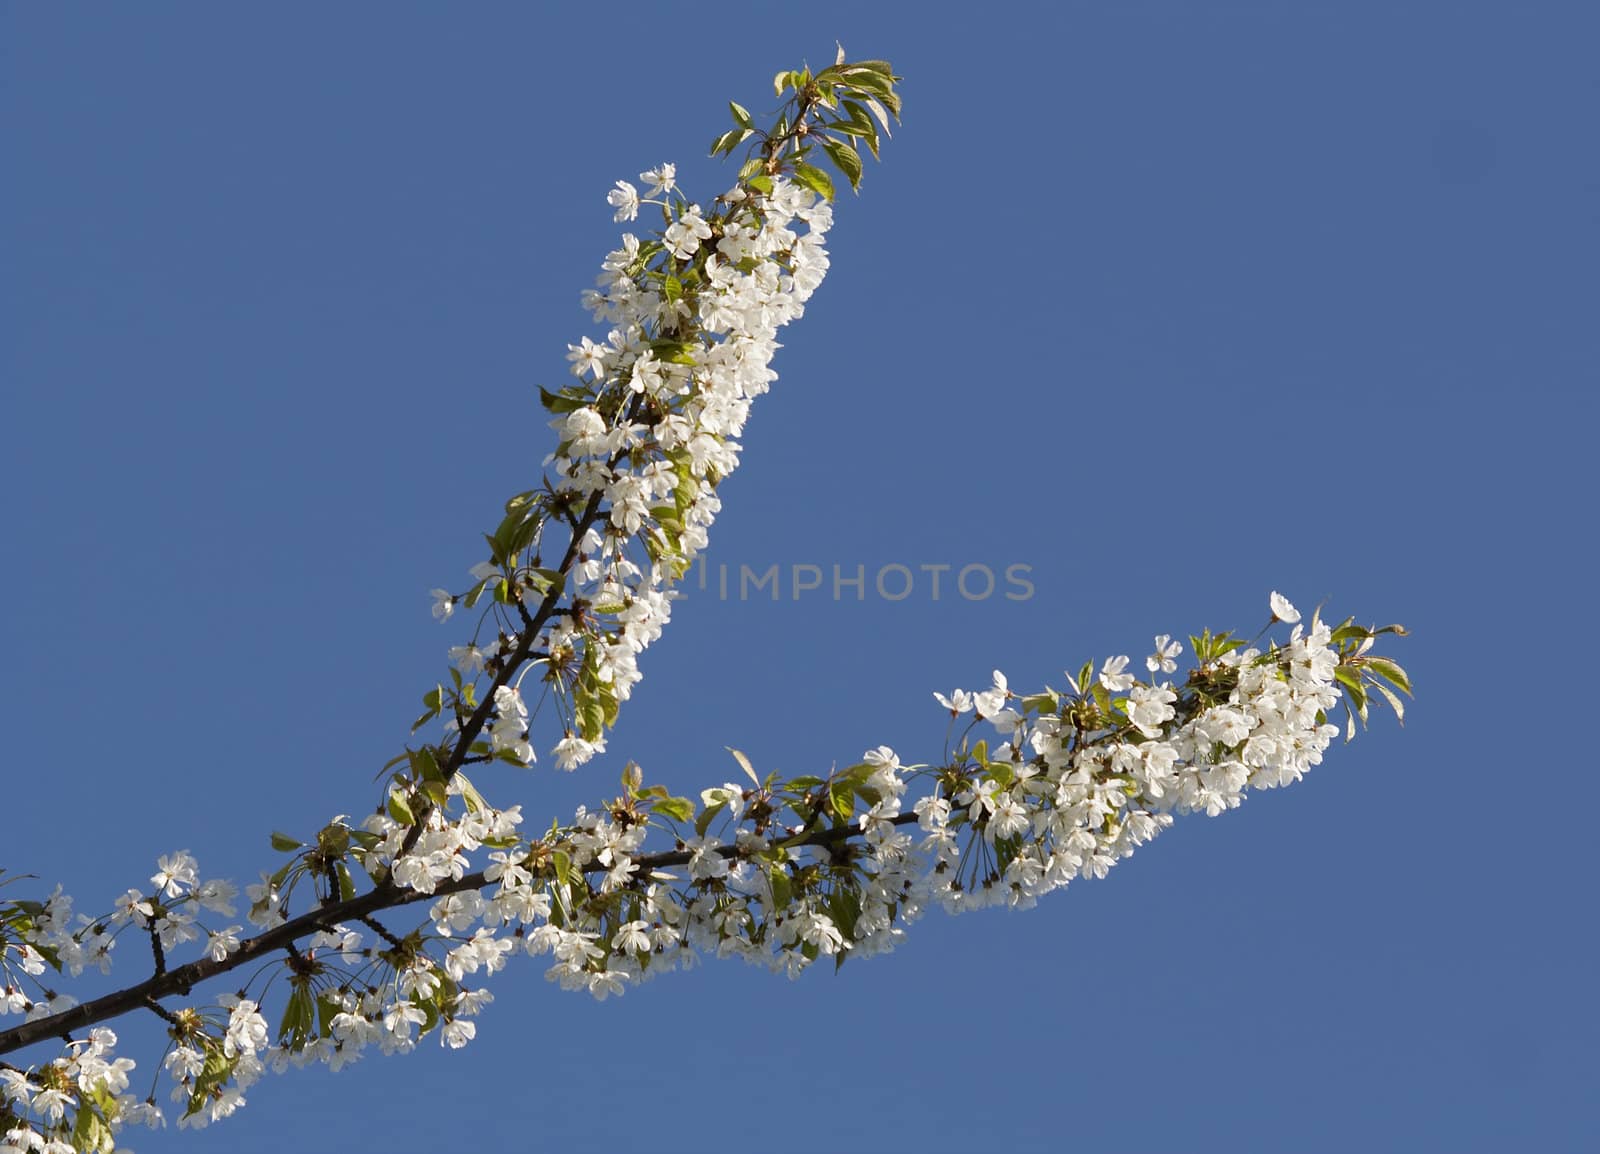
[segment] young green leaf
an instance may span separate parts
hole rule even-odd
[[[832,201],[835,195],[832,180],[825,171],[807,163],[798,161],[793,165],[795,180],[816,192],[827,200]]]
[[[859,155],[854,148],[842,142],[834,140],[824,140],[822,144],[823,149],[849,181],[853,190],[859,191],[862,172],[862,165]]]
[[[651,811],[665,817],[678,822],[687,822],[695,817],[695,809],[693,801],[686,797],[668,797],[651,806]]]
[[[709,826],[716,816],[726,809],[726,802],[719,802],[713,805],[706,806],[695,820],[694,826],[697,836],[704,837]]]
[[[1387,658],[1371,656],[1359,659],[1361,664],[1387,680],[1396,687],[1411,695],[1411,687],[1408,676],[1398,664]]]

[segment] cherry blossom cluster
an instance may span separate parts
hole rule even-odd
[[[1249,789],[1275,788],[1301,780],[1340,731],[1327,717],[1341,701],[1341,680],[1404,676],[1395,665],[1368,652],[1377,633],[1347,622],[1336,629],[1315,617],[1305,626],[1288,600],[1272,595],[1273,620],[1296,623],[1288,641],[1261,649],[1207,634],[1193,640],[1202,663],[1179,685],[1158,675],[1174,671],[1183,646],[1162,634],[1144,664],[1153,679],[1137,680],[1123,655],[1081,672],[1069,691],[1017,695],[998,671],[984,691],[934,695],[953,721],[969,717],[959,745],[937,766],[904,766],[888,746],[868,751],[860,764],[828,777],[725,785],[704,791],[698,806],[627,776],[624,795],[540,840],[506,842],[521,813],[474,804],[452,821],[442,807],[430,813],[422,866],[407,870],[409,884],[446,895],[433,907],[433,933],[449,946],[439,965],[448,981],[499,969],[508,953],[550,954],[549,978],[603,998],[707,954],[759,962],[794,976],[820,956],[867,956],[890,949],[913,919],[931,903],[955,912],[997,904],[1023,908],[1077,878],[1099,877],[1185,813],[1216,815],[1238,806]],[[369,871],[387,868],[408,830],[386,813],[368,818],[365,831],[380,838],[363,864]],[[648,828],[672,830],[673,850],[643,853]],[[474,875],[470,852],[493,841],[488,867]],[[908,793],[918,781],[929,789],[908,806]]]
[[[109,975],[118,936],[131,929],[146,937],[160,955],[186,942],[202,941],[207,955],[220,961],[238,947],[242,924],[207,925],[201,916],[208,913],[232,917],[237,888],[223,879],[200,880],[196,859],[186,850],[159,857],[149,892],[129,888],[111,910],[95,918],[74,913],[74,900],[59,887],[42,902],[0,903],[0,1016],[18,1012],[30,1020],[59,1012],[76,1004],[71,995],[49,991],[37,979],[46,972],[46,962],[77,977],[90,967]],[[40,996],[31,999],[18,979],[30,980]]]
[[[111,1056],[118,1038],[109,1028],[95,1028],[85,1038],[68,1044],[65,1055],[35,1070],[23,1071],[0,1065],[0,1151],[37,1152],[44,1154],[70,1154],[74,1151],[108,1149],[114,1129],[126,1124],[160,1124],[160,1110],[128,1093],[133,1060]],[[92,1103],[94,1108],[79,1111],[79,1103]]]
[[[869,751],[859,765],[828,777],[730,784],[703,791],[699,806],[625,776],[625,795],[538,840],[516,840],[520,810],[497,811],[453,782],[450,795],[463,802],[459,818],[434,808],[418,847],[394,864],[409,828],[385,812],[366,819],[368,872],[390,869],[422,892],[444,894],[432,908],[434,941],[447,948],[435,965],[449,982],[498,970],[512,951],[551,955],[550,979],[604,998],[655,974],[692,963],[697,953],[742,957],[796,975],[818,956],[883,952],[927,904],[956,912],[998,903],[1022,908],[1076,878],[1099,877],[1186,812],[1221,813],[1238,806],[1249,788],[1276,788],[1302,779],[1339,732],[1326,716],[1340,702],[1339,673],[1366,665],[1373,632],[1347,623],[1337,630],[1316,619],[1264,650],[1204,635],[1205,661],[1182,683],[1136,680],[1124,655],[1080,675],[1072,690],[1018,696],[997,671],[989,689],[935,696],[953,720],[971,715],[961,743],[940,766],[904,766],[888,746]],[[1144,664],[1151,673],[1173,672],[1182,645],[1161,635]],[[642,853],[651,827],[671,830],[673,849]],[[1293,606],[1274,594],[1275,619],[1299,621]],[[907,808],[907,793],[918,780],[932,788]],[[476,874],[471,854],[488,845],[488,865]],[[375,1024],[391,1009],[371,1007]]]
[[[609,196],[618,220],[633,220],[643,204],[660,207],[666,228],[652,241],[626,232],[584,300],[595,320],[612,326],[603,342],[583,336],[567,358],[578,384],[544,396],[559,441],[543,488],[515,498],[490,559],[474,569],[475,586],[461,597],[435,589],[435,617],[448,620],[458,602],[474,605],[490,589],[499,604],[514,601],[524,614],[490,643],[454,647],[450,659],[465,679],[496,672],[531,650],[531,660],[514,682],[496,681],[487,752],[524,765],[536,760],[520,681],[532,667],[553,690],[565,729],[551,751],[558,768],[574,769],[605,748],[603,730],[639,679],[638,657],[671,619],[672,586],[704,548],[720,504],[715,488],[738,466],[741,435],[754,400],[771,388],[777,329],[797,318],[829,269],[824,239],[833,215],[827,200],[779,175],[740,183],[719,198],[712,212],[686,200],[678,189],[674,164],[641,173],[648,195],[622,180]],[[552,572],[539,564],[552,523],[565,529],[569,563]],[[441,713],[477,700],[459,694],[429,703]],[[548,611],[531,645],[526,630],[542,607]]]
[[[108,912],[96,918],[74,914],[74,901],[58,887],[43,903],[19,901],[0,904],[0,1016],[19,1012],[30,1022],[70,1010],[78,1000],[45,985],[46,964],[77,977],[90,967],[109,975],[118,938],[129,931],[145,938],[162,968],[168,952],[190,942],[200,943],[206,957],[220,962],[239,948],[242,924],[206,925],[205,914],[232,916],[237,889],[226,880],[200,880],[197,861],[185,850],[160,857],[148,891],[129,889]],[[165,1116],[154,1102],[128,1093],[128,1075],[136,1066],[131,1059],[113,1057],[117,1036],[110,1029],[96,1028],[66,1046],[64,1054],[38,1068],[22,1070],[0,1064],[0,1150],[58,1151],[107,1149],[116,1131],[128,1124],[163,1125]],[[250,1003],[238,1003],[218,1034],[226,1049],[234,1085],[188,1115],[189,1124],[225,1115],[244,1102],[238,1093],[259,1073],[250,1059],[265,1046],[265,1025]],[[244,1025],[257,1025],[260,1044],[246,1050],[239,1041]],[[174,1093],[189,1097],[180,1085]]]
[[[1374,632],[1347,623],[1337,630],[1315,618],[1264,650],[1204,634],[1202,663],[1183,683],[1135,678],[1124,655],[1082,673],[1069,691],[1016,695],[998,671],[986,690],[935,695],[953,721],[970,716],[960,744],[939,766],[904,766],[888,746],[869,751],[859,765],[829,777],[731,784],[704,791],[699,807],[626,779],[627,793],[599,811],[584,811],[560,834],[493,851],[481,894],[466,849],[482,842],[494,810],[468,811],[464,832],[437,810],[430,819],[430,868],[407,875],[432,892],[468,882],[474,890],[445,897],[434,908],[434,932],[454,942],[442,966],[453,981],[482,967],[492,973],[510,948],[551,955],[550,979],[604,998],[652,975],[690,964],[697,952],[757,961],[794,976],[819,956],[868,956],[891,948],[909,922],[931,903],[953,912],[999,904],[1022,908],[1077,878],[1099,877],[1186,812],[1219,814],[1240,805],[1247,790],[1279,787],[1301,780],[1340,731],[1327,717],[1341,700],[1339,671],[1365,667]],[[368,819],[367,830],[384,838],[367,869],[382,867],[407,830],[385,813]],[[1173,672],[1182,646],[1163,634],[1144,663],[1152,675]],[[673,851],[641,855],[646,829],[664,819],[675,834]],[[1274,619],[1299,622],[1293,606],[1274,593]],[[908,806],[907,794],[918,781],[932,787]]]

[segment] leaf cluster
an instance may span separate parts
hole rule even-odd
[[[773,81],[775,95],[793,94],[777,115],[772,130],[759,129],[746,108],[731,101],[729,107],[734,126],[711,142],[711,156],[730,155],[742,145],[749,145],[749,154],[740,171],[740,179],[760,191],[771,191],[770,178],[787,169],[795,180],[831,201],[836,194],[829,172],[815,163],[819,151],[858,193],[863,171],[861,146],[878,159],[881,136],[891,135],[891,119],[898,124],[902,104],[894,86],[900,81],[886,60],[847,61],[841,46],[835,64],[816,73],[804,68],[778,72]]]

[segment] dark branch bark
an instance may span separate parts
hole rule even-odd
[[[290,948],[296,940],[346,920],[372,925],[371,916],[379,911],[432,901],[450,894],[492,886],[481,871],[441,884],[430,894],[388,886],[378,887],[352,899],[318,907],[243,942],[241,948],[219,962],[206,957],[154,976],[136,985],[55,1014],[0,1032],[0,1054],[6,1054],[53,1037],[69,1039],[73,1033],[140,1009],[148,1009],[164,998],[188,995],[195,986],[280,949]],[[858,827],[849,825],[809,832],[799,839],[792,839],[795,846],[830,846],[862,834]],[[640,874],[689,862],[691,850],[673,850],[633,858]],[[904,813],[888,820],[896,826],[916,821],[916,814]],[[716,851],[727,858],[739,855],[737,846],[722,846]],[[607,868],[592,862],[582,867],[585,873],[605,873]]]

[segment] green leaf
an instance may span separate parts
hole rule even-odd
[[[651,811],[679,822],[686,822],[695,817],[695,807],[693,801],[686,797],[669,797],[651,806]]]
[[[589,742],[596,741],[602,736],[605,718],[604,706],[597,693],[588,693],[580,690],[576,698],[575,711],[580,737]]]
[[[570,386],[564,388],[557,392],[552,392],[540,386],[541,404],[553,414],[566,414],[587,406],[590,399],[581,389]]]
[[[392,791],[388,796],[386,807],[387,812],[391,819],[404,826],[414,825],[416,820],[406,799],[397,791]]]
[[[832,811],[839,824],[847,823],[852,816],[854,807],[854,788],[849,780],[838,780],[829,786],[829,800]]]
[[[1109,691],[1097,681],[1091,688],[1091,695],[1098,709],[1103,713],[1109,714],[1112,710],[1113,704]]]
[[[1340,666],[1335,669],[1335,677],[1344,689],[1347,700],[1345,705],[1353,714],[1347,741],[1353,735],[1354,719],[1358,716],[1364,728],[1368,720],[1368,709],[1367,696],[1357,671],[1347,666]]]
[[[869,118],[864,122],[853,118],[848,121],[839,122],[831,126],[838,131],[862,139],[875,159],[879,158],[879,140],[876,127]],[[853,106],[858,110],[860,106]]]
[[[341,857],[348,852],[351,844],[350,829],[338,821],[325,825],[317,834],[316,845],[319,852],[327,859],[333,859]]]
[[[41,957],[58,973],[62,971],[62,965],[57,947],[41,943],[34,943],[33,947],[36,953]],[[30,923],[29,930],[33,928]]]
[[[695,820],[694,825],[697,836],[704,837],[709,826],[718,814],[724,811],[727,807],[727,802],[719,802],[713,805],[706,806]]]
[[[300,1049],[311,1029],[314,1018],[314,1008],[309,987],[297,984],[292,986],[292,991],[286,1003],[278,1033],[278,1043],[294,1050]]]
[[[612,682],[600,682],[599,687],[599,697],[602,707],[604,725],[609,728],[615,725],[619,712],[620,705]]]
[[[862,173],[862,163],[856,150],[848,145],[836,140],[824,140],[822,146],[824,150],[850,182],[852,189],[859,190]]]
[[[825,171],[807,163],[796,161],[793,167],[795,179],[801,184],[822,196],[829,201],[833,201],[835,194],[832,181]]]
[[[994,843],[995,860],[995,871],[1003,875],[1017,856],[1022,844],[1022,839],[1017,836],[1007,838],[997,838]]]
[[[651,342],[651,348],[657,359],[668,363],[693,367],[698,363],[695,356],[695,345],[679,340],[659,339]]]
[[[875,70],[865,69],[858,70],[846,67],[840,74],[849,88],[881,98],[885,105],[892,109],[896,107],[897,102],[894,96],[891,79]]]
[[[77,1111],[72,1132],[74,1149],[85,1154],[108,1154],[114,1149],[115,1140],[111,1131],[97,1110],[87,1104],[82,1104]],[[193,1108],[186,1113],[194,1113]]]
[[[280,852],[293,852],[303,847],[304,843],[284,833],[274,831],[270,836],[271,848]]]
[[[855,930],[861,910],[859,894],[850,888],[838,888],[828,895],[826,903],[830,916],[846,942],[853,942],[855,938]],[[844,964],[849,951],[841,948],[835,955],[836,970]]]
[[[471,813],[483,812],[492,808],[466,776],[458,770],[454,778],[467,809]]]
[[[1366,657],[1360,660],[1365,667],[1375,672],[1409,695],[1411,691],[1411,685],[1408,677],[1402,668],[1392,660],[1380,657]]]
[[[558,570],[546,568],[532,568],[527,571],[528,578],[543,586],[541,591],[547,592],[553,589],[559,593],[564,589],[566,575]]]
[[[840,71],[847,74],[852,73],[858,69],[862,69],[872,71],[892,80],[895,79],[892,68],[889,62],[884,60],[869,59],[865,60],[850,61],[842,66]]]
[[[780,912],[788,906],[792,899],[793,888],[787,869],[781,865],[775,863],[769,866],[769,879],[773,894],[774,913]]]
[[[317,1000],[317,1009],[319,1032],[322,1037],[327,1038],[332,1036],[332,1022],[335,1017],[343,1012],[343,1008],[331,989],[320,993]]]
[[[205,1051],[205,1059],[201,1070],[196,1076],[187,1100],[185,1117],[196,1113],[209,1104],[213,1091],[225,1083],[231,1075],[237,1059],[230,1059],[224,1054],[220,1045],[210,1038],[204,1038],[200,1041]]]
[[[334,864],[339,886],[339,897],[341,901],[348,901],[356,897],[356,891],[352,876],[345,862],[339,861]]]
[[[415,993],[411,999],[412,1003],[422,1009],[425,1015],[424,1021],[418,1024],[419,1034],[424,1035],[429,1033],[437,1026],[441,1016],[438,1004],[438,999],[443,990],[442,986],[435,991],[433,996],[425,998]]]
[[[1028,712],[1053,713],[1060,707],[1060,695],[1052,689],[1047,687],[1042,693],[1026,696],[1020,699],[1023,709]]]
[[[444,775],[438,764],[431,747],[425,746],[411,753],[411,766],[420,780],[441,781],[445,780]]]
[[[742,129],[753,130],[754,126],[749,112],[738,103],[730,101],[729,105],[730,111],[735,122]]]

